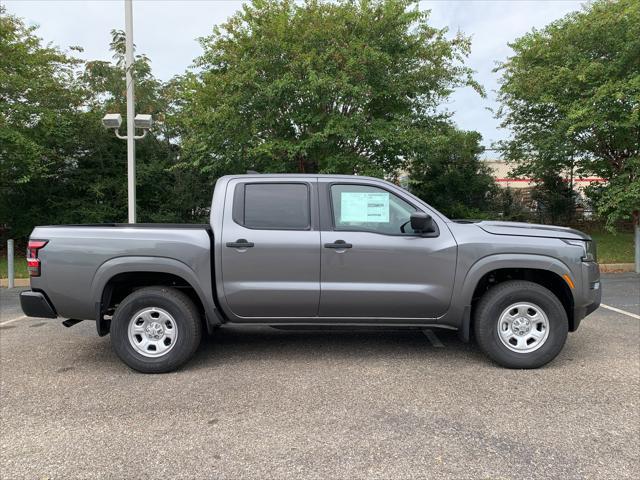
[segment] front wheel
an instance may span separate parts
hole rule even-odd
[[[173,371],[188,361],[195,352],[201,340],[202,328],[200,316],[196,307],[188,296],[176,289],[167,287],[147,287],[136,291],[127,296],[117,308],[112,319],[111,336],[112,346],[119,358],[131,368],[144,373],[163,373]]]
[[[526,369],[539,367],[553,360],[563,348],[568,332],[568,321],[566,311],[557,297],[546,288],[533,282],[516,280],[502,283],[489,290],[479,301],[474,318],[474,332],[480,348],[493,360],[505,367]]]

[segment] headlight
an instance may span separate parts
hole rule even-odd
[[[583,250],[582,261],[589,262],[593,262],[597,261],[597,257],[596,246],[595,241],[581,240],[571,240],[563,239],[564,242],[568,244],[581,247]]]

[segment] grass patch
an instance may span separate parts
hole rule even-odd
[[[15,278],[29,278],[26,261],[25,254],[17,255],[17,253],[14,257],[14,266]],[[0,258],[0,278],[8,278],[8,262],[6,252],[3,252]]]
[[[613,234],[606,232],[595,232],[590,234],[597,243],[598,263],[630,263],[634,262],[634,246],[633,233],[629,232],[624,232]]]

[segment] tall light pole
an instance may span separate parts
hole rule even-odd
[[[126,46],[125,62],[126,76],[127,114],[127,156],[128,186],[128,223],[136,223],[136,177],[135,154],[135,125],[133,120],[135,116],[133,68],[134,63],[133,44],[133,23],[132,0],[125,0],[125,24]]]
[[[635,272],[640,274],[640,210],[634,210],[632,213],[634,233],[635,243]]]
[[[118,138],[127,140],[127,163],[128,217],[128,223],[136,223],[136,176],[135,153],[135,140],[143,138],[152,125],[152,115],[141,114],[135,115],[134,82],[133,71],[134,65],[132,0],[125,0],[125,41],[126,45],[125,60],[125,69],[127,104],[127,134],[123,136],[118,132],[122,122],[121,114],[106,114],[101,121],[106,128],[115,130],[115,134]],[[136,128],[144,130],[141,135],[135,135]]]

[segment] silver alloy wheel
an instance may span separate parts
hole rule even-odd
[[[497,330],[498,336],[503,344],[510,350],[517,353],[528,353],[536,350],[542,346],[547,340],[549,333],[549,324],[548,317],[542,309],[533,303],[525,302],[520,302],[511,305],[504,310],[500,316],[497,325]]]
[[[139,311],[131,318],[128,328],[128,338],[131,345],[136,352],[146,357],[156,358],[167,354],[174,346],[177,340],[178,334],[178,327],[173,317],[166,310],[155,307],[148,307]]]

